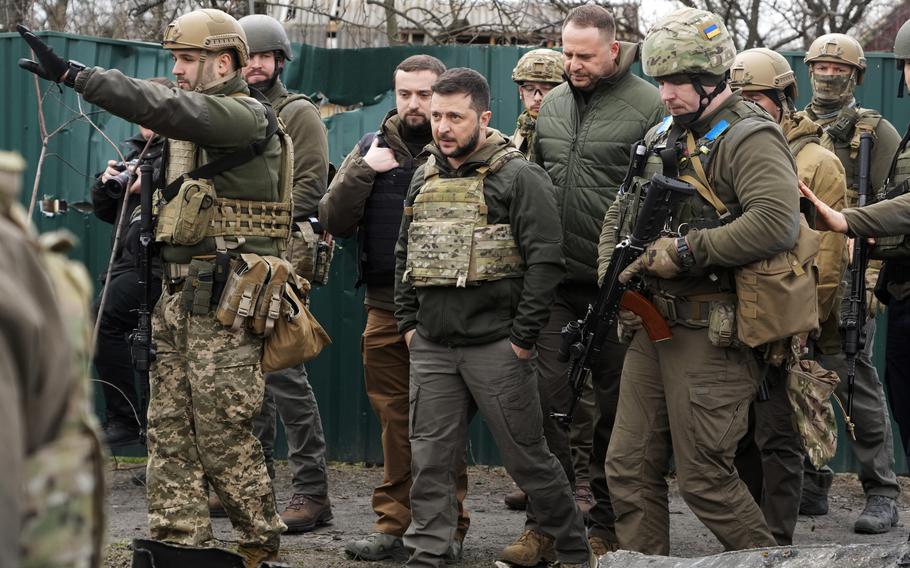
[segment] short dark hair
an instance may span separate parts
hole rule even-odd
[[[470,96],[472,108],[480,114],[490,109],[490,87],[485,77],[473,69],[461,67],[451,69],[440,75],[432,87],[432,92],[443,95],[458,94],[466,94]]]
[[[398,71],[409,72],[429,71],[438,76],[443,74],[446,70],[446,66],[438,58],[424,54],[418,54],[407,58],[397,65],[393,73],[393,84]]]
[[[578,27],[587,28],[592,27],[597,28],[610,39],[615,39],[615,21],[611,12],[607,9],[601,6],[593,4],[586,4],[572,9],[567,15],[563,24],[563,29],[571,23]]]

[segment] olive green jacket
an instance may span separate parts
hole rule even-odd
[[[552,186],[544,170],[520,157],[506,162],[498,171],[490,173],[484,181],[484,197],[488,210],[487,219],[490,224],[509,224],[526,266],[524,277],[503,279],[462,288],[437,286],[416,288],[402,278],[406,269],[410,217],[404,216],[396,250],[396,281],[395,288],[396,314],[401,334],[415,328],[424,337],[434,342],[452,346],[485,344],[508,337],[517,346],[529,349],[536,344],[540,330],[546,323],[556,288],[565,272],[559,223]],[[456,170],[452,169],[446,158],[440,155],[435,145],[430,147],[442,177],[470,177],[510,142],[497,131],[487,128],[487,140]],[[424,164],[415,174],[404,205],[411,206],[424,183]]]
[[[597,254],[597,243],[606,210],[614,200],[629,163],[631,145],[642,139],[649,128],[660,120],[665,112],[657,88],[629,71],[639,50],[635,44],[621,42],[617,71],[611,76],[600,80],[586,102],[584,95],[566,82],[554,88],[543,100],[537,120],[534,144],[530,158],[546,170],[555,186],[564,234],[563,239],[567,265],[567,280],[578,284],[594,284]]]
[[[316,106],[307,99],[299,98],[288,103],[279,110],[278,115],[284,124],[285,130],[292,140],[294,157],[293,184],[294,218],[298,220],[316,216],[319,200],[326,193],[327,178],[329,166],[327,132]],[[274,107],[278,107],[282,101],[292,96],[279,78],[269,90],[264,93]]]
[[[207,94],[186,91],[128,77],[117,70],[106,70],[96,67],[79,72],[74,87],[86,100],[130,122],[144,126],[169,139],[192,142],[198,147],[196,166],[202,165],[254,143],[265,136],[268,124],[265,107],[251,97],[245,82],[237,75]],[[273,136],[261,154],[250,161],[214,177],[214,186],[218,197],[262,201],[280,201],[282,197],[279,176],[282,153],[280,140]],[[161,246],[162,260],[172,263],[188,263],[193,256],[214,254],[216,247],[213,238],[206,238],[195,246]],[[244,253],[281,256],[278,240],[268,237],[247,237],[242,245],[229,251],[233,255]]]
[[[799,179],[809,187],[821,201],[838,211],[845,207],[846,191],[846,179],[843,166],[835,154],[820,145],[822,129],[804,115],[791,114],[782,121],[781,126],[795,158]],[[818,295],[818,310],[821,333],[817,344],[823,353],[836,352],[840,347],[840,339],[838,330],[840,309],[839,292],[843,274],[848,262],[846,237],[838,233],[827,231],[821,233],[820,249],[815,261],[819,272]]]
[[[781,129],[765,112],[758,116],[742,119],[729,127],[713,148],[708,173],[714,192],[730,212],[741,212],[733,222],[718,227],[687,232],[687,239],[695,258],[695,265],[691,271],[676,278],[657,282],[652,277],[647,280],[673,296],[716,292],[724,279],[711,278],[727,273],[729,269],[767,258],[790,249],[795,245],[799,231],[799,196],[795,164]],[[605,217],[600,238],[598,271],[601,276],[605,273],[618,236],[616,222],[619,203],[617,199]],[[743,105],[752,105],[737,95],[731,95],[713,112],[702,117],[688,127],[699,140],[718,123],[718,115],[724,110],[743,111]],[[656,126],[646,136],[646,143],[656,138]],[[699,195],[696,200],[710,207]]]
[[[329,232],[340,237],[348,237],[354,234],[364,215],[366,202],[370,196],[377,173],[364,161],[359,149],[359,143],[352,150],[342,163],[330,185],[329,190],[319,203],[319,220]],[[412,155],[401,134],[401,120],[396,110],[392,110],[385,116],[380,129],[385,143],[394,153],[397,161],[402,164],[410,160],[422,165],[428,155],[425,151],[417,156]],[[390,311],[395,311],[394,291],[392,286],[367,286],[364,304]]]
[[[910,234],[910,192],[890,200],[880,202],[860,208],[849,208],[842,211],[846,219],[851,236],[858,237],[876,237],[905,235]]]

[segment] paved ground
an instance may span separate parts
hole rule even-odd
[[[332,525],[305,535],[291,535],[282,537],[283,560],[295,567],[323,568],[370,566],[370,564],[351,561],[344,556],[343,547],[347,540],[370,532],[373,515],[369,505],[372,488],[381,481],[381,469],[334,463],[330,468],[330,493],[335,517]],[[498,552],[521,532],[524,514],[507,510],[502,503],[502,495],[513,487],[503,468],[476,466],[469,470],[470,483],[467,504],[472,521],[465,543],[464,567],[490,567]],[[838,475],[832,490],[830,514],[818,518],[800,517],[795,539],[796,544],[817,543],[897,543],[907,540],[907,530],[903,525],[910,520],[910,478],[900,478],[903,494],[899,502],[902,525],[884,535],[859,535],[852,532],[853,521],[865,505],[862,491],[855,475]],[[116,463],[112,464],[107,567],[120,568],[130,565],[129,540],[146,535],[146,503],[143,489],[130,483],[131,474],[143,465]],[[714,537],[694,516],[681,499],[673,482],[671,489],[671,555],[693,557],[721,552],[722,548]],[[276,489],[281,509],[289,498],[289,473],[283,463],[279,468]],[[228,520],[214,520],[215,533],[226,548],[231,546],[232,531]],[[372,563],[377,568],[400,566],[399,562]]]

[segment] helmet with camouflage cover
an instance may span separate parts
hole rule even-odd
[[[733,62],[736,52],[732,38],[720,17],[711,12],[690,8],[682,8],[671,13],[660,20],[648,31],[642,46],[642,63],[644,73],[651,77],[661,77],[673,75],[694,75],[723,76],[729,69]]]
[[[754,48],[739,53],[735,58],[731,71],[730,85],[734,88],[738,88],[744,91],[778,91],[793,102],[797,96],[797,86],[795,75],[785,57],[767,48]]]
[[[269,52],[282,52],[285,59],[289,61],[294,60],[290,41],[284,28],[278,20],[263,14],[251,14],[240,19],[239,23],[245,32],[250,54]]]
[[[527,81],[550,83],[562,83],[564,74],[563,57],[561,53],[550,49],[535,49],[524,54],[519,60],[512,72],[512,82],[521,83]]]
[[[235,18],[221,10],[213,9],[200,9],[181,16],[168,25],[162,41],[163,48],[168,50],[195,49],[216,53],[225,50],[233,50],[237,55],[240,67],[245,66],[250,58],[246,36],[243,29]]]
[[[866,59],[862,48],[858,41],[847,35],[838,33],[824,34],[813,41],[805,55],[804,62],[810,65],[817,62],[829,62],[847,65],[856,69],[856,85],[862,84],[866,65]]]

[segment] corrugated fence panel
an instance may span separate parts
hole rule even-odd
[[[465,66],[478,70],[491,81],[493,126],[510,135],[521,106],[510,72],[525,48],[490,46],[404,46],[384,48],[330,50],[297,44],[294,58],[282,76],[291,89],[310,94],[322,94],[331,102],[344,105],[363,104],[362,108],[326,119],[331,161],[338,166],[363,133],[376,129],[385,113],[393,107],[392,72],[401,59],[424,52],[440,58],[448,67]],[[307,368],[319,401],[331,460],[380,462],[382,458],[377,421],[365,395],[359,345],[365,318],[362,303],[362,291],[354,290],[356,243],[349,239],[340,239],[328,286],[312,292],[312,308],[333,338],[333,344]],[[38,192],[73,202],[88,199],[88,188],[113,152],[101,135],[82,120],[64,124],[73,117],[79,103],[73,91],[39,82],[49,131],[61,129],[51,140]],[[0,148],[19,150],[29,162],[24,193],[30,194],[40,151],[36,91],[31,77],[17,68],[16,60],[29,52],[17,34],[0,34],[0,74],[7,79],[0,95]],[[170,75],[170,56],[154,44],[83,37],[56,33],[41,33],[60,55],[92,65],[119,69],[128,75],[142,78]],[[869,68],[856,96],[862,105],[877,109],[901,131],[910,120],[910,103],[896,99],[897,72],[891,54],[867,54]],[[72,256],[85,262],[93,274],[98,274],[108,260],[111,227],[91,217],[72,212],[52,220],[35,215],[40,231],[67,228],[81,241]],[[471,454],[468,458],[481,463],[499,463],[499,453],[479,419],[471,427]],[[108,137],[118,144],[136,130],[134,126],[86,104],[83,108]],[[808,102],[812,91],[801,53],[786,53],[798,77],[800,108]],[[832,465],[837,470],[857,470],[857,464],[843,442]],[[881,320],[874,353],[877,367],[883,370],[884,326]],[[895,452],[899,471],[907,471],[899,440],[895,440]],[[281,439],[276,449],[282,456],[286,446]]]

